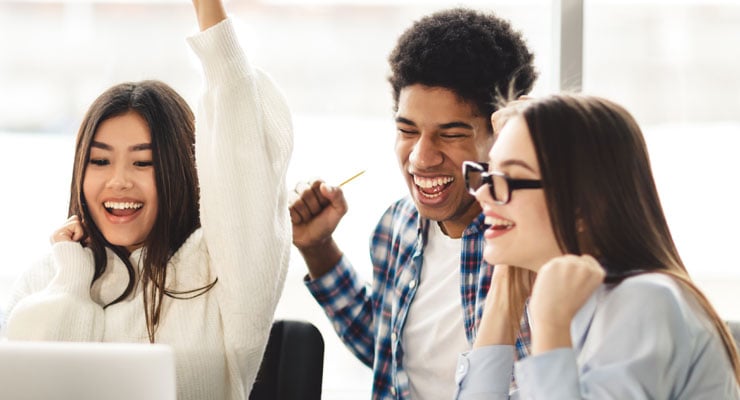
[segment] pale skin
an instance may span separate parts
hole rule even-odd
[[[85,233],[81,223],[77,215],[73,215],[67,219],[63,225],[51,235],[50,240],[52,244],[55,243],[65,241],[73,241],[77,242],[81,240]]]
[[[501,260],[485,259],[490,263],[497,264],[493,273],[491,287],[487,296],[483,315],[474,347],[494,345],[514,345],[517,331],[512,328],[517,325],[510,320],[510,315],[522,315],[525,299],[530,294],[529,311],[531,320],[532,354],[536,355],[559,348],[572,347],[570,325],[573,318],[589,297],[603,281],[605,272],[596,259],[589,255],[576,255],[564,254],[555,248],[542,247],[541,254],[527,255],[528,264],[516,264],[538,274],[532,288],[523,288],[521,297],[510,302],[508,277],[514,267],[498,265]],[[533,166],[534,171],[539,171],[528,129],[518,130],[505,126],[510,122],[502,121],[502,116],[512,110],[502,110],[493,114],[492,122],[501,142],[494,145],[490,154],[492,168],[497,170],[497,161],[516,159]],[[481,204],[484,214],[507,215],[515,213],[510,210],[520,207],[523,213],[535,211],[530,207],[538,207],[539,211],[547,210],[543,195],[525,204],[528,209],[521,208],[521,204],[528,200],[527,196],[536,196],[536,193],[515,192],[510,203],[506,205],[496,205],[490,195],[488,187],[484,186],[477,191],[476,198]],[[507,261],[513,265],[517,259],[516,248],[509,253]],[[496,245],[497,237],[487,238],[487,245]],[[555,237],[552,229],[545,227],[550,241]],[[515,215],[510,217],[515,224],[525,218],[518,219]],[[521,227],[515,225],[513,229],[526,229],[523,222]]]
[[[224,20],[227,16],[221,0],[193,0],[193,4],[201,32]],[[65,241],[79,242],[84,237],[85,233],[82,223],[78,215],[73,215],[67,219],[63,225],[52,234],[50,240],[52,244]]]

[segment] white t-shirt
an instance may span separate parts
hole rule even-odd
[[[471,348],[465,334],[460,289],[460,271],[461,239],[451,239],[443,233],[436,222],[432,222],[429,227],[427,244],[424,249],[423,261],[419,286],[410,307],[402,333],[401,344],[404,350],[403,365],[408,375],[412,399],[452,399],[456,388],[454,376],[459,354]]]

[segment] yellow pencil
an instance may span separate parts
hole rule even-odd
[[[346,184],[350,182],[358,177],[364,173],[365,173],[365,170],[363,170],[359,172],[345,180],[338,185],[338,187],[341,187]]]

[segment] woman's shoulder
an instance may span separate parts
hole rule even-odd
[[[696,333],[707,329],[708,316],[699,303],[697,298],[685,284],[666,274],[656,272],[642,274],[628,278],[616,285],[609,287],[603,301],[604,306],[609,309],[631,314],[637,320],[665,320],[670,324]]]
[[[625,279],[612,287],[610,291],[612,295],[621,296],[627,296],[650,297],[654,295],[675,296],[680,295],[681,289],[680,284],[672,277],[666,274],[655,272],[653,273],[646,273],[633,276]]]

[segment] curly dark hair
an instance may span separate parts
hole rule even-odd
[[[406,86],[417,84],[450,89],[463,99],[477,106],[481,114],[487,116],[494,112],[500,97],[517,97],[530,91],[537,76],[533,63],[533,56],[519,32],[513,30],[509,22],[498,17],[492,13],[484,13],[464,8],[454,8],[437,12],[418,20],[402,34],[389,57],[391,72],[389,79],[393,90],[394,110],[397,110],[400,91]]]

